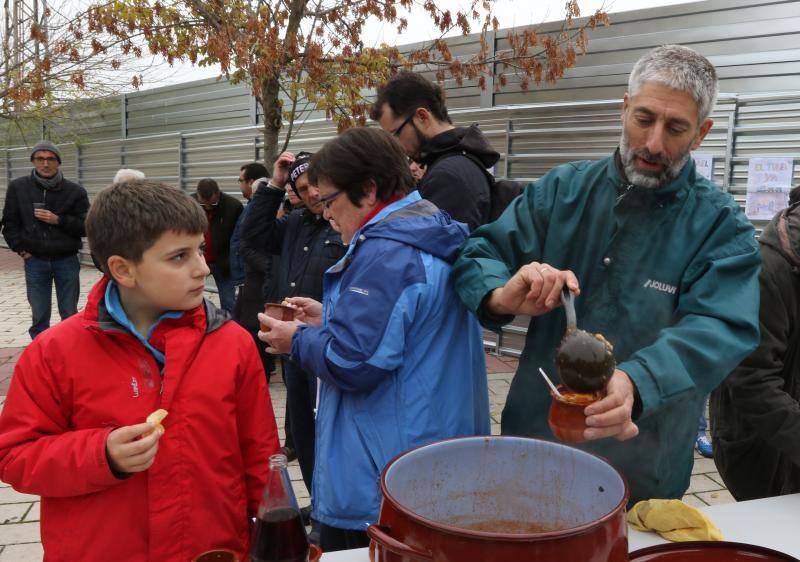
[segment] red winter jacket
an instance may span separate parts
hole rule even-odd
[[[105,308],[103,298],[107,282],[105,278],[93,287],[85,310],[39,335],[22,355],[16,367],[0,422],[0,478],[20,492],[41,495],[41,530],[46,562],[188,562],[199,553],[212,548],[230,548],[244,553],[249,544],[249,520],[256,512],[266,477],[268,457],[278,451],[277,431],[259,356],[250,335],[208,303],[185,313],[180,319],[162,319],[149,341],[166,355],[162,390],[158,364],[141,343],[112,320]],[[160,407],[169,411],[154,464],[146,471],[119,480],[112,474],[106,458],[105,441],[112,428],[144,422],[147,415]]]

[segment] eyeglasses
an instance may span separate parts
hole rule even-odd
[[[398,127],[390,133],[396,137],[399,137],[403,128],[412,120],[415,115],[415,113],[411,113]]]
[[[59,160],[55,157],[35,157],[34,156],[33,161],[37,163],[55,163]]]
[[[320,198],[320,202],[323,206],[324,209],[329,209],[332,202],[343,193],[340,189],[327,196]]]
[[[205,209],[211,208],[212,209],[219,205],[219,200],[215,201],[217,202],[200,202],[201,207]]]

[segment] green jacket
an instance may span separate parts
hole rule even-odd
[[[639,392],[635,412],[640,436],[625,442],[607,438],[580,446],[601,455],[623,472],[631,488],[631,501],[652,498],[680,498],[688,487],[693,461],[693,445],[704,399],[758,343],[759,274],[760,260],[753,228],[733,199],[697,173],[691,159],[674,182],[655,190],[625,184],[613,156],[597,162],[581,161],[558,166],[525,190],[497,221],[479,228],[470,236],[452,271],[459,296],[488,329],[498,330],[512,318],[490,318],[481,305],[489,292],[503,285],[522,265],[536,261],[575,272],[582,291],[576,302],[578,326],[602,334],[613,344],[618,367],[629,375]],[[537,367],[556,377],[553,356],[567,325],[562,308],[531,320],[521,359],[502,416],[502,433],[555,440],[547,424],[550,395]]]

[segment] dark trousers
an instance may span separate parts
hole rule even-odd
[[[260,340],[257,335],[259,328],[259,323],[256,315],[263,310],[263,303],[261,297],[261,287],[263,283],[263,274],[256,272],[248,272],[242,285],[238,287],[233,313],[234,320],[248,331],[256,344],[268,381],[276,369],[274,356],[266,352],[267,344]]]
[[[297,364],[285,358],[283,362],[284,372],[284,379],[287,391],[287,409],[286,414],[304,482],[310,494],[314,465],[315,435],[315,422],[314,411],[316,403],[316,388],[317,382],[315,376],[302,370]]]
[[[218,292],[221,308],[231,313],[234,313],[235,297],[235,286],[233,281],[229,274],[225,275],[222,268],[216,263],[208,264],[211,274],[214,279]]]
[[[368,547],[370,542],[369,538],[366,531],[362,531],[343,529],[326,525],[321,523],[320,526],[320,546],[323,552],[327,552]]]
[[[27,297],[32,313],[32,324],[29,330],[30,338],[34,339],[37,335],[49,327],[50,322],[52,299],[52,287],[55,282],[58,311],[62,320],[76,313],[79,294],[79,280],[80,266],[78,255],[55,259],[42,259],[31,256],[25,260],[24,265],[26,283]]]

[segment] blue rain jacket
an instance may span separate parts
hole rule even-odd
[[[476,318],[462,305],[450,281],[451,265],[467,235],[466,225],[451,220],[448,215],[414,192],[383,209],[357,233],[344,258],[325,273],[322,327],[301,327],[293,338],[292,355],[303,369],[318,376],[321,382],[316,427],[316,461],[312,487],[315,518],[329,526],[366,531],[366,526],[377,521],[381,496],[379,488],[379,473],[392,458],[409,449],[447,437],[489,434],[488,391],[481,330]]]

